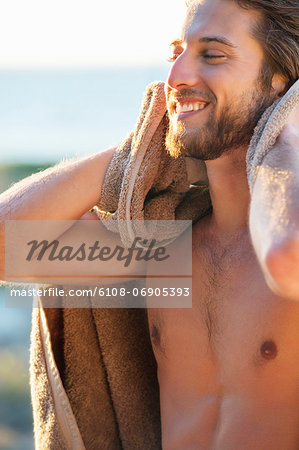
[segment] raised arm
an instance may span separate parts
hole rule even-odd
[[[11,219],[20,219],[41,220],[45,219],[60,220],[73,220],[78,219],[87,211],[99,201],[101,191],[101,187],[107,167],[114,153],[115,149],[110,149],[91,156],[62,162],[39,173],[34,174],[15,184],[9,189],[0,195],[0,221]]]
[[[266,156],[258,173],[254,187],[250,211],[250,229],[253,243],[267,282],[274,292],[283,297],[299,301],[299,106],[288,119],[287,124],[277,140],[275,145]]]
[[[4,220],[78,220],[99,201],[105,173],[115,151],[115,147],[94,155],[74,160],[64,161],[42,172],[33,175],[17,183],[0,195],[0,278],[4,270]]]

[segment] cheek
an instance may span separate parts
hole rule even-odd
[[[259,76],[261,69],[259,65],[255,63],[251,64],[238,62],[229,62],[217,65],[207,65],[201,69],[201,74],[210,90],[214,92],[220,91],[234,92],[239,91],[241,92],[251,87],[255,83]]]
[[[222,64],[220,65],[207,65],[201,69],[201,77],[205,84],[207,89],[213,93],[217,99],[217,103],[234,89],[235,84],[237,80],[234,73],[230,70],[228,66]]]
[[[257,81],[260,79],[262,66],[258,61],[251,60],[251,62],[241,62],[237,64],[236,70],[231,71],[232,82],[235,89],[241,92],[247,92],[251,90],[251,89],[255,89],[257,85]]]

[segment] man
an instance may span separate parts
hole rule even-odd
[[[163,449],[296,449],[299,445],[299,361],[298,357],[299,327],[299,303],[288,299],[299,300],[298,281],[298,242],[294,233],[298,224],[298,108],[294,130],[285,130],[276,147],[265,158],[254,188],[251,204],[246,175],[245,159],[250,137],[262,110],[283,94],[289,82],[284,73],[276,73],[265,83],[262,75],[269,65],[263,48],[254,36],[254,30],[263,23],[263,12],[241,8],[238,2],[215,0],[191,5],[180,39],[173,44],[173,63],[168,80],[168,108],[170,113],[169,150],[178,153],[183,152],[206,161],[213,212],[193,226],[193,310],[148,310],[149,321],[155,333],[153,344],[158,365],[161,406]],[[280,169],[284,169],[289,176],[278,175]],[[252,237],[259,259],[259,264],[251,241]],[[275,293],[266,285],[265,275]],[[251,234],[248,226],[249,208]],[[287,219],[282,223],[281,213]]]
[[[290,118],[274,147],[265,158],[256,180],[251,199],[246,176],[246,153],[253,130],[263,111],[297,79],[299,74],[298,51],[298,5],[296,1],[280,2],[257,1],[208,0],[191,4],[179,39],[173,43],[173,62],[167,83],[167,98],[170,123],[167,139],[168,150],[175,155],[183,153],[206,161],[213,212],[193,225],[193,309],[148,310],[148,318],[158,370],[163,449],[231,449],[296,450],[299,445],[299,326],[299,292],[297,268],[298,255],[296,230],[298,213],[299,129],[298,108]],[[111,149],[99,155],[63,164],[23,181],[1,196],[1,222],[8,218],[19,219],[92,219],[92,213],[86,213],[98,200],[105,171],[115,150]],[[278,56],[274,45],[263,43],[262,36],[270,32],[273,24],[286,28],[287,39],[279,41],[285,58]]]
[[[216,0],[191,4],[180,39],[173,43],[173,64],[169,75],[167,92],[170,121],[168,149],[176,154],[182,152],[206,161],[213,212],[193,226],[193,310],[148,310],[149,322],[154,333],[153,344],[158,365],[161,411],[163,449],[295,449],[299,447],[299,345],[299,303],[298,278],[298,254],[297,250],[299,157],[298,112],[294,116],[294,129],[285,129],[276,146],[265,158],[255,184],[251,204],[246,174],[245,160],[250,137],[262,111],[285,91],[289,81],[284,72],[277,72],[265,82],[263,72],[268,71],[270,63],[254,31],[265,22],[262,11],[249,8],[251,2],[246,1],[247,9],[241,8],[237,2]],[[251,3],[266,6],[267,1]],[[260,261],[256,257],[251,237]],[[251,233],[248,225],[249,209]],[[272,289],[267,286],[265,275]]]

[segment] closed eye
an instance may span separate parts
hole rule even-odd
[[[223,55],[204,55],[204,58],[209,59],[224,58],[226,57]]]
[[[208,64],[213,64],[215,65],[220,64],[224,61],[225,61],[227,57],[224,55],[207,54],[203,54],[202,56],[204,60]]]
[[[212,55],[206,54],[202,56],[204,57],[202,58],[209,60],[213,60],[226,58],[226,56],[224,55]],[[167,61],[171,63],[172,63],[181,55],[179,54],[174,54],[167,58]]]

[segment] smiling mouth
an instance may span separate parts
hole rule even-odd
[[[210,104],[208,102],[198,101],[177,101],[174,106],[173,109],[173,113],[177,115],[177,119],[181,119],[202,111]]]
[[[189,112],[197,111],[205,109],[205,108],[208,104],[209,103],[203,102],[187,102],[181,103],[183,102],[177,102],[176,105],[176,112],[177,114]]]

